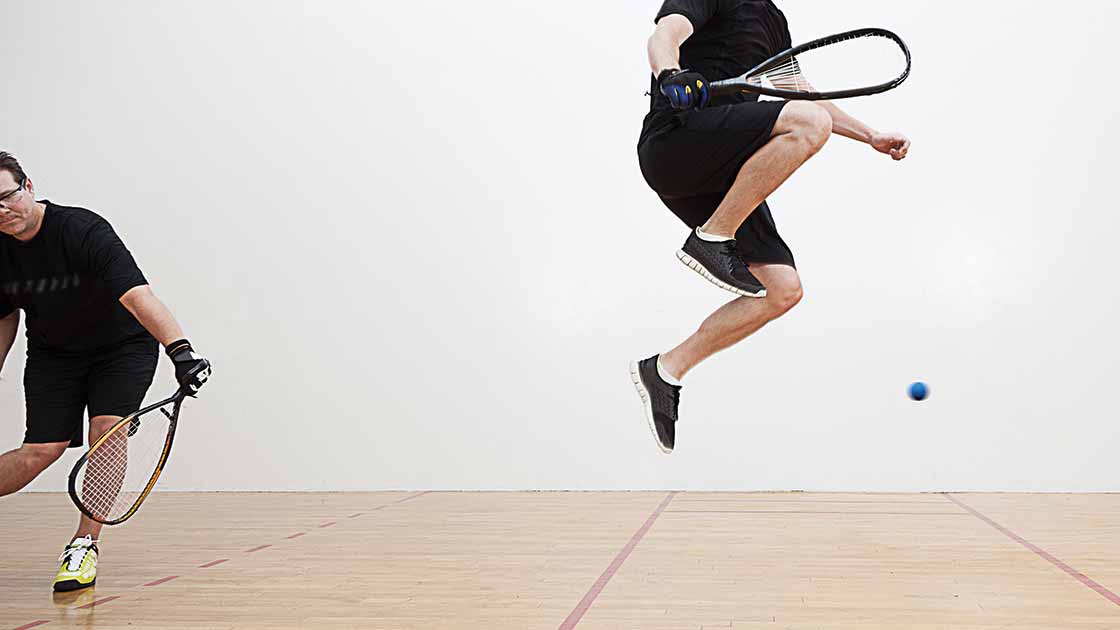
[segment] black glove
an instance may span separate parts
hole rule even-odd
[[[167,354],[171,359],[175,368],[176,378],[182,390],[190,396],[195,397],[198,391],[211,375],[211,366],[209,361],[195,354],[189,340],[183,339],[168,344],[165,350]]]
[[[661,93],[666,96],[674,109],[681,110],[692,108],[700,109],[706,106],[709,100],[709,91],[708,82],[700,73],[687,70],[665,69],[658,76],[658,86]]]

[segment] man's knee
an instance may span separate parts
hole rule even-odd
[[[122,419],[122,416],[97,416],[90,419],[90,428],[92,433],[98,436],[105,431],[111,428]]]
[[[804,101],[796,101],[785,104],[776,126],[778,132],[789,135],[803,144],[810,155],[815,153],[821,149],[832,134],[832,119],[828,112],[818,104]]]
[[[799,303],[803,296],[803,289],[798,279],[796,277],[767,287],[767,294],[766,298],[770,303],[775,311],[780,315],[786,313]]]
[[[32,444],[26,443],[21,446],[20,449],[31,465],[41,470],[44,470],[64,454],[68,446],[69,442],[58,442],[54,443],[36,443]]]

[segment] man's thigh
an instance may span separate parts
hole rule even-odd
[[[779,101],[743,103],[681,113],[675,127],[663,133],[653,135],[639,147],[640,166],[648,184],[664,198],[683,197],[727,193],[746,161],[771,138],[773,127],[786,103]]]

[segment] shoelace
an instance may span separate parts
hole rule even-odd
[[[92,540],[88,545],[68,546],[60,555],[58,561],[67,561],[67,571],[76,571],[81,565],[86,555],[92,548]]]
[[[677,412],[679,404],[680,393],[678,388],[670,386],[664,388],[656,388],[657,394],[663,403],[668,399],[668,414],[675,423],[678,419]]]
[[[678,421],[677,413],[679,405],[680,391],[678,388],[673,388],[670,390],[670,394],[672,401],[672,406],[671,408],[672,412],[670,416],[674,423]]]
[[[723,243],[722,253],[727,256],[732,265],[729,271],[734,269],[734,263],[737,262],[743,267],[748,267],[749,263],[738,249],[735,241],[731,240]]]

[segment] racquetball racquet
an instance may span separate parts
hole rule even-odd
[[[101,436],[75,464],[69,476],[69,493],[72,500],[82,513],[95,521],[108,525],[120,524],[135,514],[156,483],[168,458],[175,434],[181,406],[187,395],[181,388],[171,397],[143,408],[120,420]]]
[[[878,28],[863,28],[817,39],[776,54],[739,77],[709,83],[712,96],[748,92],[794,100],[831,100],[877,94],[895,88],[908,78],[911,67],[911,54],[903,40],[891,31]]]

